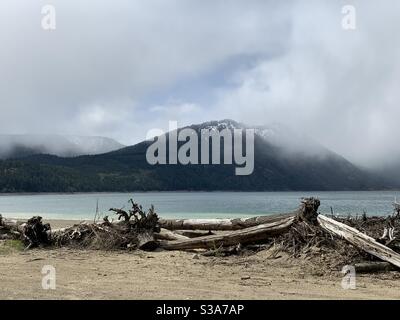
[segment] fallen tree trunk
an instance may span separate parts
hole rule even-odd
[[[264,240],[272,236],[285,232],[293,223],[295,219],[294,217],[285,217],[285,218],[269,223],[247,228],[246,229],[233,231],[226,234],[220,235],[205,236],[191,239],[168,242],[162,242],[161,247],[167,250],[177,250],[200,249],[200,248],[207,249],[217,248],[221,246],[230,246],[240,244],[253,243],[259,241]]]
[[[291,218],[297,216],[298,212],[296,210],[295,212],[283,214],[276,215],[262,216],[246,218],[222,219],[160,219],[159,222],[160,227],[170,230],[203,230],[207,231],[212,230],[230,231],[243,229],[259,225],[272,223],[287,218]]]
[[[7,219],[3,217],[0,214],[0,228],[6,231],[16,232],[23,233],[24,225],[26,224],[16,221],[18,220]]]
[[[154,234],[152,230],[143,230],[137,234],[137,248],[141,250],[148,251],[152,251],[156,249],[159,245],[159,244],[155,239]]]
[[[362,250],[370,254],[394,265],[400,268],[400,255],[391,249],[380,243],[371,237],[361,232],[356,229],[342,223],[334,220],[323,215],[318,215],[317,220],[320,226],[325,230],[337,236],[346,240],[353,245]]]
[[[174,234],[178,234],[186,237],[187,238],[195,238],[203,236],[205,236],[216,235],[211,230],[207,231],[197,230],[176,230],[175,229]],[[165,228],[164,230],[166,230]]]
[[[184,240],[189,239],[189,237],[176,233],[166,229],[161,228],[160,232],[154,234],[155,238],[159,240],[166,240],[170,241],[179,240]]]
[[[380,272],[395,271],[399,271],[399,268],[398,268],[390,263],[386,262],[368,262],[364,263],[358,263],[354,265],[356,273],[369,273]]]

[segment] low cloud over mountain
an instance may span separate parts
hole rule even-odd
[[[104,153],[116,150],[125,147],[111,138],[99,137],[71,136],[51,135],[0,135],[0,158],[4,159],[9,158],[19,158],[36,154],[48,154],[63,157],[67,157],[83,155],[91,155]]]

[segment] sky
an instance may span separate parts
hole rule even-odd
[[[362,166],[376,167],[400,160],[398,124],[400,117],[400,36],[400,2],[396,0],[333,1],[329,0],[288,1],[156,0],[137,1],[127,0],[1,0],[0,5],[0,133],[15,134],[67,134],[108,136],[128,145],[144,140],[148,131],[157,128],[167,129],[169,121],[177,121],[180,126],[212,120],[229,118],[249,124],[262,125],[281,123],[309,135],[325,146]],[[345,5],[355,8],[354,30],[342,27],[347,13],[341,12]],[[41,13],[45,5],[52,5],[55,11],[55,29],[42,28],[49,20],[48,11]]]

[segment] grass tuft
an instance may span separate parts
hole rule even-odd
[[[14,252],[23,251],[24,249],[24,245],[22,241],[20,240],[2,240],[4,241],[0,241],[0,254],[6,254]]]

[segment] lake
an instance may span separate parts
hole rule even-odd
[[[289,212],[297,208],[302,197],[309,196],[318,197],[321,201],[320,212],[329,214],[332,206],[335,214],[361,214],[364,210],[371,215],[385,215],[393,212],[392,203],[396,197],[400,199],[400,192],[390,191],[368,191],[364,192],[159,192],[129,193],[105,193],[71,194],[0,195],[0,212],[4,217],[27,218],[37,214],[48,219],[92,219],[95,215],[97,201],[100,214],[104,215],[113,214],[107,212],[110,207],[129,208],[128,200],[132,197],[146,208],[154,204],[156,211],[161,217],[170,218],[218,218],[259,215]]]

